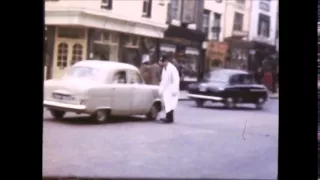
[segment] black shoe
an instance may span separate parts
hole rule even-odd
[[[160,121],[164,123],[170,123],[172,121],[169,121],[169,120],[165,118],[161,118]]]

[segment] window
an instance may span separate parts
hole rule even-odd
[[[260,13],[259,16],[258,31],[258,36],[269,37],[270,33],[270,17],[266,15]]]
[[[230,84],[237,84],[241,85],[246,84],[252,84],[254,83],[254,79],[252,75],[248,74],[235,74],[237,75],[233,75],[230,79]]]
[[[101,9],[108,9],[108,10],[112,9],[112,0],[101,0]]]
[[[221,14],[217,13],[214,13],[214,20],[213,27],[220,27],[221,19]]]
[[[130,78],[129,83],[132,84],[143,84],[144,83],[140,75],[141,74],[139,74],[136,72],[130,72]]]
[[[143,0],[143,14],[142,12],[143,17],[151,17],[151,12],[152,4],[152,0]]]
[[[85,29],[83,28],[67,27],[59,27],[58,30],[58,37],[61,38],[80,39],[85,39]]]
[[[82,60],[83,54],[83,48],[81,44],[74,44],[72,50],[72,58],[71,65],[75,64],[77,62]]]
[[[68,44],[63,42],[58,45],[58,55],[57,62],[56,66],[57,66],[61,69],[63,69],[67,67],[68,51],[69,46],[68,45]]]
[[[212,39],[217,40],[219,39],[220,32],[221,28],[220,30],[221,23],[220,25],[221,21],[221,14],[217,13],[214,13],[213,27],[212,32],[213,32],[212,35],[213,36]]]
[[[245,0],[237,0],[235,1],[239,4],[245,4]]]
[[[207,34],[208,34],[209,26],[210,12],[211,11],[205,10],[204,9],[203,18],[202,31]]]
[[[204,81],[209,82],[225,83],[228,82],[229,78],[229,74],[226,73],[222,71],[218,70],[213,70],[215,71],[211,71],[206,74],[205,73],[204,80]]]
[[[65,78],[66,77],[79,78],[90,79],[94,79],[103,77],[100,71],[97,69],[89,67],[81,66],[75,66],[71,68],[67,71]]]
[[[236,12],[235,11],[234,19],[233,30],[240,31],[242,31],[243,27],[243,14]]]
[[[180,18],[180,16],[181,12],[180,14],[181,1],[177,0],[171,0],[168,6],[169,10],[170,11],[168,11],[171,17],[171,19],[179,20]]]
[[[121,71],[117,72],[114,76],[113,81],[114,84],[126,84],[127,82],[127,76],[125,71]]]

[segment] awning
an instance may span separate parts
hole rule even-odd
[[[181,27],[171,25],[164,33],[165,36],[168,37],[181,38],[186,39],[192,41],[202,42],[203,41],[207,38],[206,37],[205,33],[201,32],[202,31],[193,30]]]

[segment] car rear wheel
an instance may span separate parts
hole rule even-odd
[[[203,107],[204,101],[205,100],[201,100],[197,99],[199,100],[195,100],[197,107]]]
[[[54,119],[62,119],[64,117],[65,113],[65,111],[55,110],[50,110],[49,109],[50,113]]]
[[[98,110],[92,115],[92,119],[97,123],[104,123],[108,121],[109,120],[110,112],[109,110],[101,109],[102,110]]]
[[[225,99],[225,103],[224,104],[226,108],[231,109],[235,108],[236,107],[236,103],[234,99],[235,98],[229,97]]]
[[[151,110],[147,113],[146,118],[149,120],[156,120],[156,117],[157,119],[159,113],[161,110],[161,104],[159,103],[154,103],[150,109]]]
[[[264,102],[265,101],[261,98],[260,97],[255,105],[255,107],[258,111],[259,110],[263,109]]]

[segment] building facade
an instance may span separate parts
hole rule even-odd
[[[228,43],[229,47],[229,51],[227,59],[225,61],[225,66],[229,68],[247,69],[248,63],[249,49],[250,45],[248,39],[251,21],[251,7],[253,1],[249,0],[235,0],[231,1],[226,1],[224,20],[224,28],[223,33],[224,41]]]
[[[251,24],[249,34],[249,40],[252,41],[251,62],[252,68],[257,69],[255,68],[263,66],[264,61],[268,59],[276,53],[276,47],[278,40],[278,0],[262,0],[258,1],[252,1],[251,16]]]
[[[202,24],[204,8],[204,0],[190,1],[192,0],[169,0],[167,5],[168,11],[167,9],[168,16],[167,20],[168,28],[165,32],[165,36],[160,42],[160,52],[163,54],[171,54],[172,56],[173,62],[178,68],[180,74],[181,84],[181,88],[184,88],[186,84],[196,81],[200,77],[203,72],[203,57],[202,44],[206,38],[205,34],[202,30]]]
[[[203,47],[203,51],[206,51],[209,45],[209,41],[221,42],[224,40],[223,36],[224,28],[224,24],[225,22],[223,21],[225,17],[226,1],[220,0],[205,0],[204,6],[202,30],[205,34],[206,36],[206,40],[203,44],[202,49]],[[213,64],[212,59],[211,59],[206,56],[205,57],[205,71],[209,70]]]
[[[138,66],[141,62],[141,56],[146,53],[154,54],[155,50],[156,42],[164,37],[164,32],[168,26],[166,23],[167,19],[167,8],[164,1],[160,0],[86,0],[47,0],[45,3],[45,22],[46,26],[45,47],[46,50],[44,67],[45,71],[45,78],[61,77],[65,70],[75,62],[87,59],[96,59],[118,61],[130,63]]]

